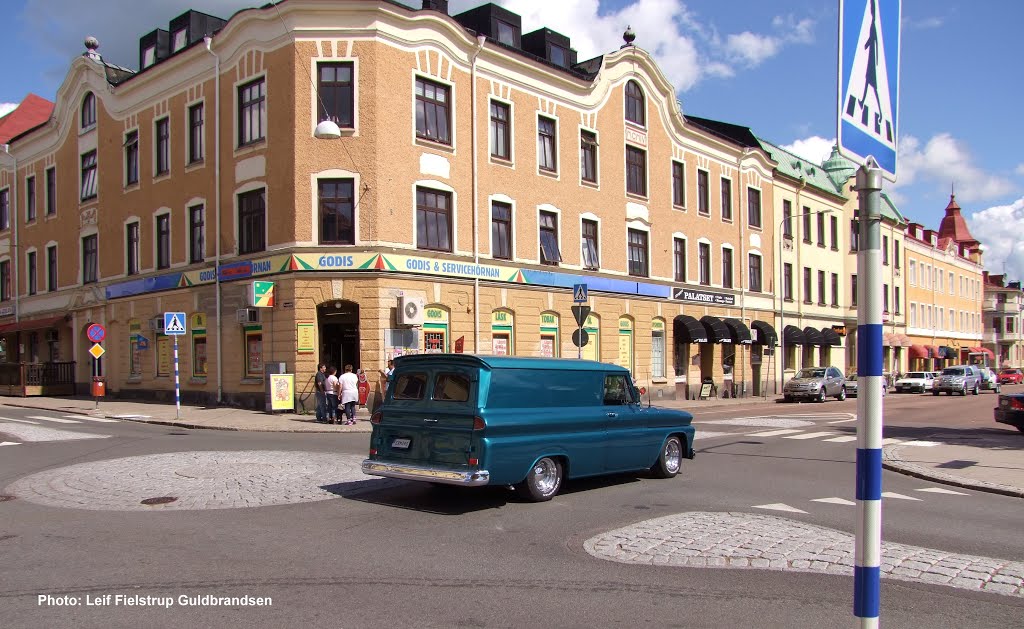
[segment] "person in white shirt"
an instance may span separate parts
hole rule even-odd
[[[327,399],[327,422],[334,424],[338,418],[338,411],[340,383],[336,374],[338,370],[332,366],[328,369],[329,375],[325,382],[325,391]]]
[[[355,410],[358,399],[358,378],[353,371],[353,367],[350,363],[344,366],[344,374],[339,378],[340,384],[340,391],[339,398],[341,403],[344,407],[344,411],[346,419],[344,423],[347,425],[355,425]]]

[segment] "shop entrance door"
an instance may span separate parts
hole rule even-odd
[[[360,369],[359,336],[359,306],[355,302],[341,301],[329,302],[318,307],[318,315],[320,346],[319,361],[335,367],[342,373],[346,364],[351,364],[354,370]]]

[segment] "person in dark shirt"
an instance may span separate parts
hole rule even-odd
[[[327,365],[321,362],[318,366],[314,381],[316,402],[316,422],[321,423],[325,423],[328,417],[327,410],[327,399],[326,395],[325,384],[327,377]]]

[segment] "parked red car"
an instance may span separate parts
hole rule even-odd
[[[1001,384],[1020,384],[1024,383],[1024,373],[1021,369],[1005,368],[1000,371],[998,375],[998,382]]]

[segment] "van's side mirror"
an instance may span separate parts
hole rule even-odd
[[[646,392],[647,392],[645,387],[640,387],[639,389],[639,393],[642,395],[646,394]]]

